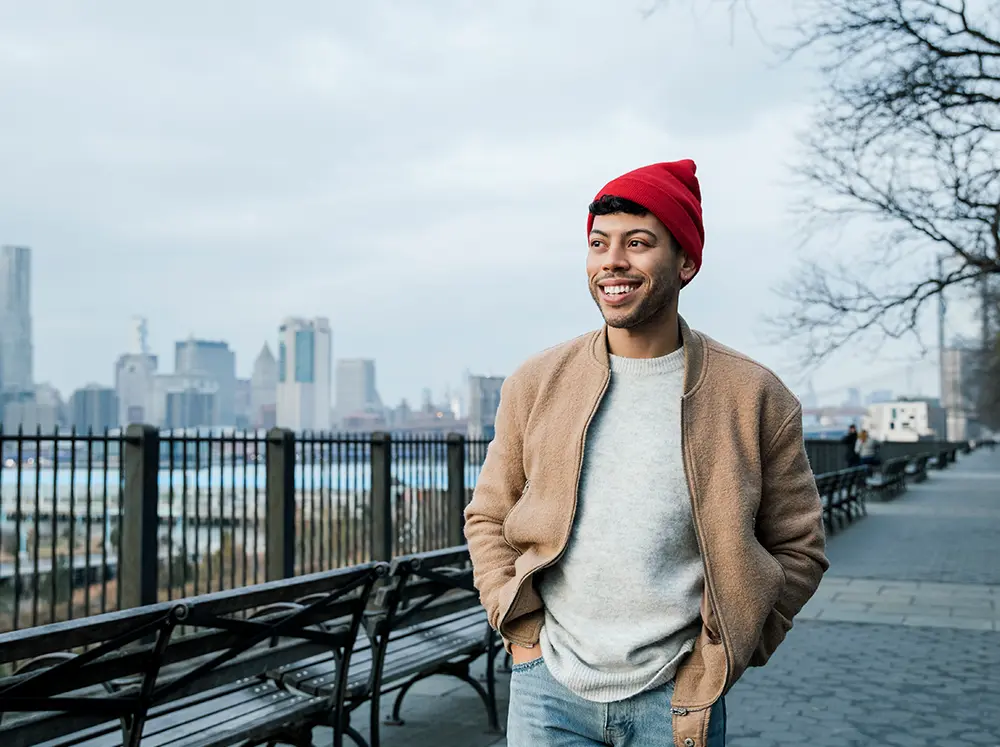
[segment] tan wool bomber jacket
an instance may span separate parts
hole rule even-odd
[[[794,395],[765,367],[681,323],[685,365],[682,423],[683,457],[705,574],[701,630],[694,649],[677,672],[671,710],[677,747],[704,747],[711,706],[735,683],[747,667],[764,664],[784,638],[796,614],[815,591],[827,566],[820,500],[804,447],[800,404]],[[532,576],[558,561],[567,546],[573,522],[587,429],[611,381],[606,327],[550,349],[529,360],[504,382],[494,435],[466,515],[466,534],[473,562],[475,582],[490,622],[508,644],[536,645],[545,615]]]

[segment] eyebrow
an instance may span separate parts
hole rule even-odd
[[[623,234],[626,238],[640,233],[645,234],[654,239],[658,239],[655,233],[647,229],[641,228],[635,228],[627,231]],[[608,238],[609,234],[601,230],[593,229],[590,235],[596,234],[603,237]]]

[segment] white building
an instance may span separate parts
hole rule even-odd
[[[136,316],[132,318],[129,352],[119,357],[115,365],[115,389],[118,400],[118,417],[122,427],[132,424],[154,423],[154,395],[155,379],[158,367],[158,358],[150,352],[148,341],[148,326],[145,318]]]
[[[945,410],[934,400],[899,400],[894,402],[874,404],[868,407],[868,415],[862,419],[862,428],[868,430],[870,436],[879,441],[914,442],[920,440],[945,440],[946,423]]]
[[[320,317],[315,319],[287,318],[279,328],[278,375],[276,417],[278,426],[298,431],[309,430],[329,430],[331,423],[332,367],[332,336],[328,319]]]
[[[154,423],[154,390],[158,364],[156,356],[149,354],[139,354],[129,353],[119,357],[115,367],[115,389],[119,403],[119,415],[120,425],[124,427],[130,424]]]

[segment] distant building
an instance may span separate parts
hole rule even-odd
[[[941,404],[946,409],[947,425],[947,441],[965,441],[979,434],[977,407],[978,392],[976,388],[979,351],[971,347],[963,347],[955,346],[944,350],[941,359]]]
[[[236,369],[235,354],[224,341],[213,341],[190,338],[175,344],[175,373],[208,378],[217,382],[216,402],[217,412],[217,425],[232,426],[236,424]]]
[[[277,405],[277,425],[297,431],[310,430],[329,430],[331,422],[332,367],[332,335],[328,320],[324,318],[311,319],[287,318],[279,328]]]
[[[71,424],[79,432],[85,433],[91,430],[96,433],[102,432],[106,429],[114,429],[119,427],[118,399],[116,391],[112,388],[91,384],[73,392],[70,401],[70,416]]]
[[[847,388],[847,400],[843,403],[844,407],[853,408],[858,408],[862,407],[862,397],[860,389],[855,387]]]
[[[158,367],[158,358],[151,354],[148,343],[148,326],[145,318],[137,316],[132,318],[131,337],[128,352],[119,357],[115,365],[114,386],[118,400],[118,412],[119,424],[123,427],[132,424],[153,423],[155,379]]]
[[[34,432],[40,429],[44,433],[50,433],[57,428],[66,424],[65,405],[58,390],[50,384],[42,383],[35,386],[33,391],[20,393],[8,399],[3,407],[2,418],[4,429],[9,432],[20,428],[27,432]]]
[[[875,404],[887,403],[893,401],[894,398],[892,390],[876,390],[869,393],[865,398],[865,405],[868,406]]]
[[[383,406],[376,387],[375,361],[368,359],[339,359],[336,364],[335,386],[336,390],[336,410],[338,422],[345,421],[349,418],[363,416],[368,419],[380,420],[383,416]]]
[[[501,387],[506,377],[499,376],[469,376],[468,422],[467,429],[469,438],[483,438],[491,440],[494,436],[494,430],[495,420],[500,400]]]
[[[138,354],[128,353],[119,357],[115,367],[115,390],[118,398],[120,425],[124,427],[130,424],[152,423],[154,416],[155,381],[157,376],[158,361],[156,356],[149,354]]]
[[[200,374],[176,374],[156,375],[152,424],[168,429],[211,428],[220,425],[218,399],[219,384],[214,378]]]
[[[252,383],[250,379],[237,379],[235,390],[235,413],[234,424],[237,429],[244,430],[253,427],[252,420]]]
[[[251,379],[251,407],[250,424],[252,428],[265,429],[276,427],[276,409],[278,378],[278,363],[266,342],[254,363]]]
[[[26,401],[24,396],[34,392],[32,324],[30,300],[31,280],[31,249],[23,246],[3,246],[0,250],[0,395],[3,401]]]
[[[861,427],[868,430],[870,435],[878,441],[914,442],[921,440],[945,440],[946,422],[945,411],[935,399],[918,399],[875,404],[869,407],[868,415],[863,418]]]

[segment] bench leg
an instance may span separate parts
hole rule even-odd
[[[489,730],[500,733],[499,717],[497,711],[496,684],[496,662],[497,654],[503,649],[493,642],[493,635],[491,634],[487,652],[487,700],[486,704],[488,715]]]
[[[427,675],[418,675],[413,678],[404,684],[398,693],[393,705],[392,713],[391,717],[386,719],[384,723],[393,726],[401,726],[406,723],[400,716],[401,707],[405,696],[413,685],[427,677]],[[374,725],[374,717],[373,719],[373,727]]]
[[[343,735],[348,737],[359,747],[369,747],[368,744],[360,733],[353,727],[348,724],[343,727]]]
[[[479,695],[487,712],[489,729],[494,732],[500,732],[499,721],[496,707],[495,690],[495,682],[491,667],[488,667],[487,681],[490,692],[486,690],[468,673],[468,663],[448,668],[445,672],[469,684]]]
[[[505,652],[505,655],[496,671],[502,674],[511,674],[511,655]]]

